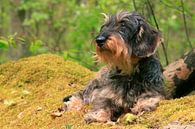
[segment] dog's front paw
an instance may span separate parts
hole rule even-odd
[[[110,117],[111,119],[111,115],[110,112],[107,111],[103,109],[99,109],[99,110],[92,111],[94,110],[87,112],[89,113],[85,114],[84,118],[87,124],[94,122],[99,122],[103,123],[110,122],[111,121]]]
[[[142,99],[138,100],[138,101],[131,110],[132,113],[137,115],[141,115],[146,112],[150,112],[155,110],[159,104],[159,102],[161,99],[161,97],[157,96],[155,97],[148,98],[146,99]]]
[[[131,112],[134,114],[139,116],[145,113],[146,112],[150,112],[155,110],[157,106],[155,105],[147,105],[138,107],[137,106],[131,109]]]
[[[78,111],[82,109],[83,105],[83,100],[81,98],[74,96],[73,96],[69,98],[69,101],[63,103],[66,105],[66,110],[77,110]]]

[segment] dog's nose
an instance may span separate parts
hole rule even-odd
[[[106,37],[102,36],[98,36],[97,38],[96,36],[96,42],[99,47],[102,47],[104,44],[106,40]]]

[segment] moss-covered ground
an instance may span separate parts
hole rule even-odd
[[[144,115],[139,117],[128,114],[123,118],[120,118],[120,122],[115,125],[109,125],[97,123],[87,124],[86,125],[83,119],[83,112],[79,112],[73,111],[64,113],[62,117],[58,117],[54,119],[50,116],[51,111],[56,109],[63,104],[62,101],[63,97],[81,89],[94,75],[94,73],[87,69],[74,62],[64,61],[61,57],[54,55],[50,54],[46,54],[33,57],[25,58],[18,61],[14,61],[4,64],[0,65],[0,128],[4,129],[8,128],[13,129],[28,129],[58,129],[62,128],[69,129],[114,129],[133,128],[137,129],[154,128],[158,128],[166,125],[171,122],[175,121],[179,121],[184,124],[188,123],[195,120],[195,96],[190,96],[179,99],[171,100],[165,100],[161,102],[157,110],[153,112],[144,114]]]

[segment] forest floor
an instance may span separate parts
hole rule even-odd
[[[159,106],[156,111],[145,114],[141,116],[134,116],[130,114],[127,114],[121,117],[119,122],[115,125],[111,125],[96,123],[86,124],[83,119],[84,112],[72,111],[64,113],[61,117],[53,118],[51,116],[51,112],[59,107],[63,104],[62,100],[64,96],[68,95],[83,88],[86,83],[93,77],[95,73],[85,68],[74,62],[68,61],[64,61],[64,59],[56,55],[46,54],[22,59],[17,61],[13,61],[0,65],[0,129],[28,129],[58,129],[62,128],[67,129],[121,129],[125,128],[138,129],[142,129],[153,128],[157,129],[162,127],[167,128],[174,127],[183,129],[187,127],[195,128],[195,96],[192,95],[178,99],[161,101]]]

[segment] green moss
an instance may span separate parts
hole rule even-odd
[[[124,120],[113,126],[99,123],[95,123],[88,125],[84,123],[83,116],[84,112],[67,112],[61,117],[54,119],[50,116],[50,112],[55,109],[62,105],[62,99],[63,97],[81,89],[87,83],[89,79],[93,78],[94,73],[76,63],[69,61],[64,61],[61,57],[54,55],[50,54],[46,54],[33,57],[25,58],[18,61],[14,61],[1,65],[0,66],[0,128],[52,128],[56,129],[61,128],[92,129],[104,129],[117,128],[121,128],[144,129],[152,127],[161,127],[173,121],[179,120],[183,123],[187,123],[195,120],[195,96],[191,96],[179,99],[173,100],[166,100],[161,102],[160,105],[156,111],[146,114],[140,117],[133,117],[128,115],[127,119],[122,117],[121,120]]]
[[[161,127],[166,125],[171,122],[178,121],[179,121],[184,124],[184,123],[188,123],[192,121],[195,121],[195,106],[194,99],[195,101],[195,96],[189,96],[178,99],[172,100],[165,100],[161,102],[159,107],[158,107],[156,111],[149,113],[146,114],[142,117],[144,118],[143,122],[147,123],[148,125],[152,127],[159,126]]]

